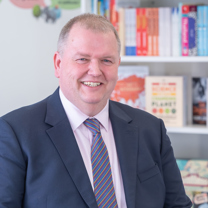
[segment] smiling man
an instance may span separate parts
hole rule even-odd
[[[192,205],[184,190],[179,170],[176,163],[170,141],[167,135],[163,121],[143,111],[109,100],[118,78],[118,67],[120,63],[120,42],[117,32],[109,21],[103,17],[92,14],[83,14],[72,19],[65,25],[60,34],[58,42],[58,49],[54,56],[55,75],[59,80],[59,87],[51,96],[36,104],[18,109],[0,118],[0,208],[109,208],[113,207],[126,208],[190,208]]]

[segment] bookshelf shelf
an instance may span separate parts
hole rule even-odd
[[[149,62],[170,62],[168,63],[175,62],[182,62],[186,63],[195,62],[208,62],[208,57],[206,56],[187,57],[167,57],[149,56],[122,56],[121,58],[121,62],[124,63],[132,63]]]
[[[204,135],[208,134],[208,127],[204,126],[194,125],[187,125],[189,126],[179,127],[167,127],[167,132],[170,133],[174,133],[187,134],[191,134]]]

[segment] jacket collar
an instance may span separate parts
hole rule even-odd
[[[52,126],[47,132],[53,143],[60,155],[64,164],[76,187],[83,199],[90,208],[97,208],[97,204],[85,166],[75,138],[69,122],[61,102],[59,95],[59,87],[48,99],[46,117],[45,122]],[[113,129],[117,151],[121,169],[124,186],[127,205],[128,208],[135,208],[136,173],[136,166],[138,146],[138,131],[136,126],[132,125],[132,119],[124,110],[119,107],[117,103],[110,101],[109,106],[109,113]]]

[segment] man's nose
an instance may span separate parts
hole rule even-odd
[[[101,65],[98,60],[91,60],[89,65],[88,68],[89,66],[88,74],[94,76],[100,76],[102,73],[101,69]]]

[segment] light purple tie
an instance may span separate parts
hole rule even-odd
[[[99,122],[95,119],[87,119],[84,123],[87,127],[92,133],[93,134],[93,138],[91,148],[91,160],[93,173],[94,191],[97,203],[99,208],[116,208],[118,207],[115,194],[112,177],[110,163],[107,149],[105,144],[102,138],[100,130],[100,126]]]

